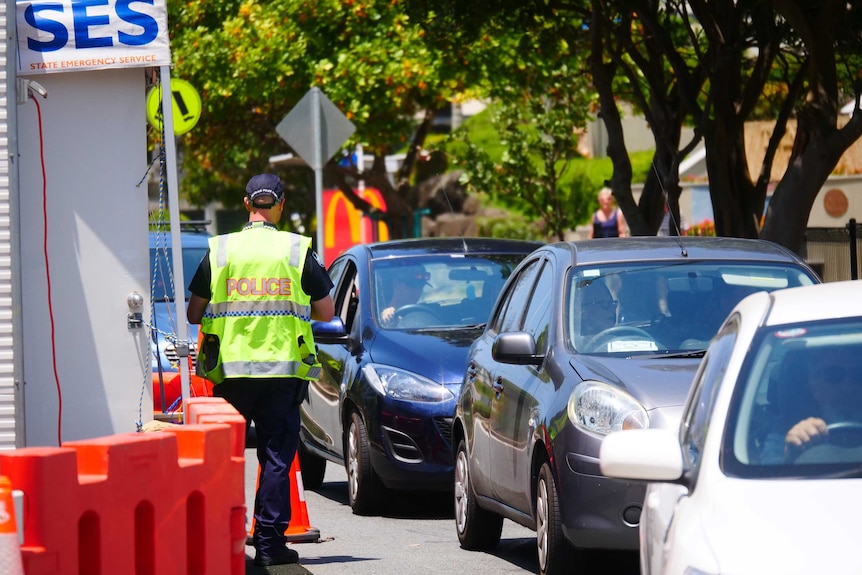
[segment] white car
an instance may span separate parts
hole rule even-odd
[[[678,433],[663,429],[619,431],[606,436],[600,451],[600,468],[606,476],[648,482],[640,528],[641,574],[734,575],[761,574],[862,573],[862,548],[859,544],[857,519],[862,513],[862,281],[845,281],[749,295],[734,308],[713,340],[699,368],[686,403]]]

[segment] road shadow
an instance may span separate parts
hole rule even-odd
[[[389,518],[418,519],[454,519],[454,505],[453,494],[449,492],[407,491],[391,491],[386,501],[382,515]]]
[[[621,575],[640,575],[639,557],[637,551],[603,550],[590,550],[588,551],[583,551],[580,558],[583,568],[579,571],[587,575],[604,575],[608,574]]]
[[[418,519],[454,519],[454,509],[453,494],[449,492],[405,491],[389,490],[381,507],[380,516],[391,518]],[[324,482],[319,488],[311,490],[316,494],[337,503],[349,506],[346,480],[345,481]]]
[[[246,558],[245,575],[314,575],[302,565],[297,564],[263,567],[254,565],[252,558],[247,555]]]
[[[324,482],[320,487],[310,490],[319,495],[334,502],[349,506],[347,487],[346,481],[336,481],[334,482]]]
[[[539,573],[537,554],[536,539],[533,537],[525,537],[523,538],[505,538],[501,539],[497,546],[486,552],[520,568],[533,573]]]
[[[587,575],[639,575],[640,571],[637,552],[628,551],[582,550],[577,556],[578,565],[572,567],[572,572]],[[539,568],[537,554],[537,545],[535,537],[524,537],[522,538],[503,538],[497,546],[487,552],[520,568],[533,573],[539,573]]]

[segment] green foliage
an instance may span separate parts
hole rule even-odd
[[[436,108],[462,92],[470,66],[453,54],[441,53],[423,42],[424,31],[406,15],[401,4],[385,0],[278,0],[260,3],[252,0],[208,0],[204,2],[168,1],[172,53],[176,76],[188,80],[200,90],[204,109],[199,124],[183,138],[184,192],[195,201],[221,200],[230,205],[238,203],[237,194],[251,173],[269,168],[268,157],[290,151],[274,128],[310,88],[317,86],[356,125],[356,131],[348,146],[362,141],[368,153],[385,154],[403,146],[416,128],[415,114],[425,108]]]
[[[505,216],[489,217],[477,217],[478,236],[485,237],[547,241],[547,234],[540,222],[532,221],[519,213],[511,213]]]
[[[489,203],[510,211],[510,218],[492,218],[479,223],[482,234],[498,237],[520,237],[527,233],[532,237],[562,237],[564,232],[588,221],[597,206],[597,192],[612,175],[613,166],[609,158],[591,159],[582,157],[573,151],[576,141],[569,141],[567,149],[573,158],[555,160],[552,173],[545,171],[547,164],[543,163],[542,152],[550,153],[550,144],[535,123],[530,123],[517,111],[509,109],[504,113],[499,113],[500,105],[496,105],[465,121],[463,128],[445,145],[450,164],[464,171],[463,181],[471,192],[487,198]],[[650,150],[631,154],[635,182],[645,182],[653,156]],[[556,128],[569,132],[573,131],[572,126],[561,123]],[[546,187],[552,183],[556,186],[552,190]],[[546,119],[544,126],[553,122]]]
[[[530,90],[521,90],[519,97],[509,101],[500,101],[488,110],[490,130],[476,132],[474,141],[466,130],[456,134],[452,147],[454,162],[449,162],[463,170],[462,183],[475,193],[484,192],[492,199],[531,218],[543,220],[552,236],[561,237],[576,221],[584,204],[576,194],[583,186],[565,188],[560,181],[562,176],[571,169],[571,162],[578,154],[577,149],[579,128],[586,122],[585,115],[575,112],[584,108],[577,92],[551,89],[568,80],[565,73],[545,79]],[[496,149],[488,145],[495,140],[499,143],[499,156],[492,156],[488,151]]]

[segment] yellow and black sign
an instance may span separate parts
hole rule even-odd
[[[200,118],[202,107],[202,103],[199,95],[195,88],[188,82],[180,79],[171,79],[170,87],[172,94],[172,116],[174,128],[174,134],[178,136],[190,131],[197,123]],[[163,119],[161,106],[162,102],[162,93],[161,84],[150,89],[146,101],[147,118],[152,126],[161,132]]]

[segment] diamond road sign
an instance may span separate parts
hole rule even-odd
[[[319,169],[330,159],[355,131],[355,125],[316,87],[307,92],[304,96],[276,127],[276,131],[306,163],[314,169]],[[318,112],[314,108],[316,100],[318,102],[319,112],[319,139],[313,136],[316,122],[314,116]],[[315,141],[320,141],[320,157],[316,156]]]

